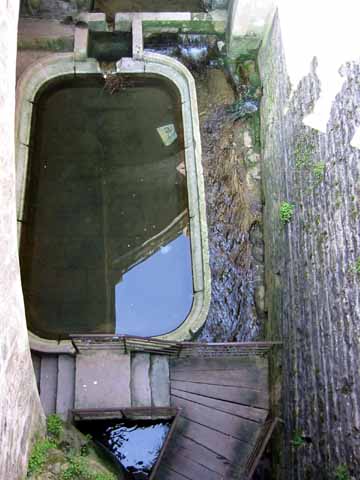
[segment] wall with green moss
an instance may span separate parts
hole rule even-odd
[[[356,126],[360,124],[360,63],[353,62],[339,66],[346,83],[334,101],[326,133],[321,133],[303,125],[303,117],[311,112],[320,94],[321,84],[317,76],[317,63],[315,57],[306,77],[293,90],[289,84],[279,21],[278,16],[264,40],[259,56],[259,64],[263,85],[262,118],[262,134],[265,253],[268,321],[267,330],[268,338],[284,340],[283,348],[273,363],[274,397],[280,402],[277,412],[284,421],[283,429],[276,438],[274,453],[277,462],[276,477],[288,480],[299,479],[319,479],[357,478],[360,471],[360,380],[358,367],[360,358],[360,175],[360,152],[350,145]],[[290,210],[286,204],[293,206],[289,215],[283,215]],[[339,477],[341,472],[347,472],[345,476]]]

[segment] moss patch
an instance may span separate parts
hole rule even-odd
[[[106,458],[98,455],[95,445],[90,437],[84,435],[73,426],[64,422],[56,415],[50,415],[47,419],[48,437],[44,439],[38,439],[35,443],[29,458],[27,478],[34,480],[52,479],[57,480],[110,480],[123,479],[120,466],[118,470],[115,464],[108,462]]]
[[[51,449],[56,448],[56,443],[46,438],[47,439],[40,439],[36,440],[31,453],[28,464],[28,472],[27,477],[33,478],[38,473],[42,472],[43,468],[47,461],[49,452]]]
[[[279,213],[280,220],[282,224],[286,224],[290,222],[292,219],[295,209],[295,205],[291,203],[287,202],[283,202],[280,206]]]
[[[18,49],[29,50],[45,50],[59,52],[72,52],[74,48],[74,42],[73,37],[66,37],[62,38],[39,38],[31,40],[23,40],[19,39],[18,44]]]

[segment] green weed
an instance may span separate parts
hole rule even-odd
[[[321,183],[324,177],[325,169],[325,164],[324,162],[320,162],[313,165],[312,170],[314,176],[315,182],[318,186]]]
[[[338,466],[335,471],[335,479],[338,480],[351,480],[351,478],[347,466],[343,464]]]
[[[47,417],[47,430],[48,434],[54,437],[58,438],[63,428],[63,423],[61,419],[58,415],[54,414],[52,414]]]
[[[351,272],[357,275],[360,275],[360,257],[358,257],[355,262],[351,267]]]
[[[115,476],[111,474],[95,473],[90,470],[86,464],[85,458],[80,456],[74,456],[69,459],[69,466],[63,471],[61,476],[61,480],[116,480]]]
[[[280,219],[281,223],[286,224],[290,222],[293,216],[295,209],[295,205],[291,203],[287,202],[283,202],[280,207],[279,214]]]
[[[292,440],[292,445],[296,448],[298,448],[305,444],[305,441],[301,434],[299,432],[295,432],[295,433]]]
[[[50,440],[46,439],[37,440],[34,445],[29,459],[28,466],[28,477],[36,473],[40,473],[46,461],[48,452],[51,448],[56,448],[56,443]]]

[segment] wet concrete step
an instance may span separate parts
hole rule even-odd
[[[74,408],[75,372],[75,358],[70,355],[59,355],[58,360],[57,392],[56,405],[56,412],[63,420],[67,420],[69,417],[69,411]]]
[[[170,406],[170,385],[169,362],[169,358],[165,355],[157,355],[153,354],[151,357],[150,380],[152,401],[152,405],[156,407],[165,407]]]
[[[150,374],[150,354],[146,353],[137,353],[131,355],[131,403],[133,407],[146,407],[151,406],[151,397]]]
[[[108,409],[126,407],[131,407],[131,389],[130,385],[131,367],[131,358],[130,354],[124,354],[115,350],[91,350],[80,353],[76,357],[75,398],[75,409]]]
[[[167,355],[161,355],[141,353],[132,354],[131,369],[131,394],[133,407],[170,407],[170,390],[169,361]]]
[[[58,364],[58,357],[55,355],[43,355],[41,358],[40,381],[40,397],[43,408],[46,415],[53,413],[55,413],[56,409],[57,384]]]

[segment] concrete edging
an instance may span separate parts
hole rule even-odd
[[[185,160],[187,173],[192,259],[194,290],[194,301],[189,315],[177,329],[156,338],[179,341],[189,339],[202,327],[207,317],[211,294],[211,280],[209,262],[206,210],[203,175],[201,159],[201,144],[195,84],[193,77],[186,67],[173,58],[153,53],[145,53],[142,60],[123,59],[117,63],[117,72],[122,73],[148,73],[165,77],[175,84],[181,94],[185,149]],[[39,89],[52,79],[62,76],[101,73],[98,62],[93,59],[78,62],[72,53],[50,55],[29,67],[20,78],[17,88],[16,105],[16,188],[18,228],[18,239],[21,234],[21,221],[23,216],[28,168],[28,152],[30,139],[33,103]],[[43,339],[29,332],[31,349],[48,353],[75,353],[71,341],[66,340],[60,341]]]

